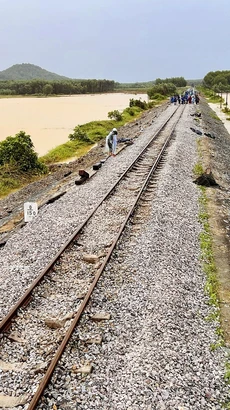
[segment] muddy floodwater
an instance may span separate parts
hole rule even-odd
[[[4,140],[7,136],[13,136],[21,130],[30,135],[35,146],[35,150],[40,156],[45,154],[51,149],[59,145],[68,141],[68,136],[72,131],[75,126],[96,120],[105,120],[109,111],[116,110],[122,110],[128,106],[130,98],[141,99],[147,101],[147,94],[131,94],[115,93],[113,94],[108,94],[78,95],[61,97],[37,98],[27,97],[29,98],[6,98],[0,99],[0,141]]]

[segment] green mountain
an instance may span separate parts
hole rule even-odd
[[[12,66],[5,70],[1,71],[0,72],[0,80],[25,80],[40,79],[49,81],[54,80],[68,80],[69,78],[53,73],[41,68],[41,67],[32,64],[26,63],[22,63],[24,64],[17,64]]]

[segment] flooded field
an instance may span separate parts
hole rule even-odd
[[[75,126],[91,121],[108,119],[107,116],[108,112],[116,109],[121,110],[128,106],[130,98],[141,99],[147,101],[147,94],[141,94],[135,95],[131,94],[116,93],[112,94],[75,95],[73,96],[42,98],[8,98],[0,99],[0,113],[1,117],[0,126],[0,141],[4,140],[7,136],[13,136],[21,130],[30,135],[34,143],[35,149],[39,156],[43,155],[53,148],[68,141],[68,136],[72,131]]]

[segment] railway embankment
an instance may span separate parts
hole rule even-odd
[[[75,331],[58,365],[39,405],[39,409],[59,408],[64,409],[138,409],[219,410],[230,401],[225,366],[229,352],[228,329],[225,325],[228,320],[228,300],[223,298],[228,294],[229,279],[227,262],[229,255],[229,164],[230,138],[220,121],[214,118],[205,101],[198,106],[186,105],[164,159],[142,203],[125,230],[89,302],[78,327]],[[1,273],[1,317],[3,317],[49,260],[60,248],[65,240],[90,212],[143,148],[154,133],[176,108],[171,104],[156,115],[152,112],[146,115],[143,129],[133,145],[127,147],[114,158],[109,158],[95,176],[83,185],[77,186],[70,180],[65,194],[56,201],[43,206],[34,220],[12,234],[0,251]],[[77,282],[81,284],[83,294],[86,282],[91,282],[94,271],[91,263],[77,276],[83,263],[76,258],[76,270],[71,266],[76,257],[68,252],[62,261],[65,272],[69,271],[73,285],[66,283],[69,294],[68,304],[63,298],[63,274],[57,265],[32,302],[31,311],[35,313],[36,302],[41,302],[36,319],[43,327],[45,315],[56,317],[56,326],[47,330],[35,344],[35,318],[27,334],[23,331],[20,323],[28,321],[28,313],[20,310],[19,323],[13,324],[14,342],[8,332],[1,340],[4,361],[12,364],[15,360],[23,365],[20,370],[11,367],[10,379],[7,370],[2,370],[2,383],[6,383],[0,394],[20,397],[30,395],[28,367],[39,376],[47,364],[41,352],[45,345],[48,362],[52,355],[50,331],[58,341],[67,321],[71,321],[79,302],[72,291]],[[210,167],[219,186],[215,188],[205,188],[207,217],[210,228],[209,233],[216,267],[215,272],[221,285],[218,289],[219,305],[213,305],[206,290],[207,279],[201,259],[201,247],[200,236],[204,229],[200,221],[200,197],[205,194],[194,182],[194,169],[198,163],[205,169]],[[89,225],[84,231],[85,238],[73,245],[80,253],[101,251],[101,244],[111,245],[111,235],[124,211],[130,195],[137,190],[137,181],[126,179],[127,202],[125,194],[118,196],[112,214],[108,205],[102,208],[97,227]],[[219,307],[225,307],[220,311],[225,343],[220,338]],[[150,154],[136,170],[138,179]],[[101,235],[101,216],[108,225]],[[39,366],[35,359],[34,351],[41,355]],[[57,317],[57,310],[63,306],[62,317]],[[95,263],[100,264],[100,255],[94,255]],[[54,289],[51,293],[47,287],[51,283]],[[21,409],[29,407],[22,400]],[[223,280],[220,274],[223,269],[226,274]]]

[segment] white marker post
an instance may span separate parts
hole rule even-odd
[[[38,206],[36,202],[28,202],[24,203],[24,221],[26,222],[30,222],[38,213]]]

